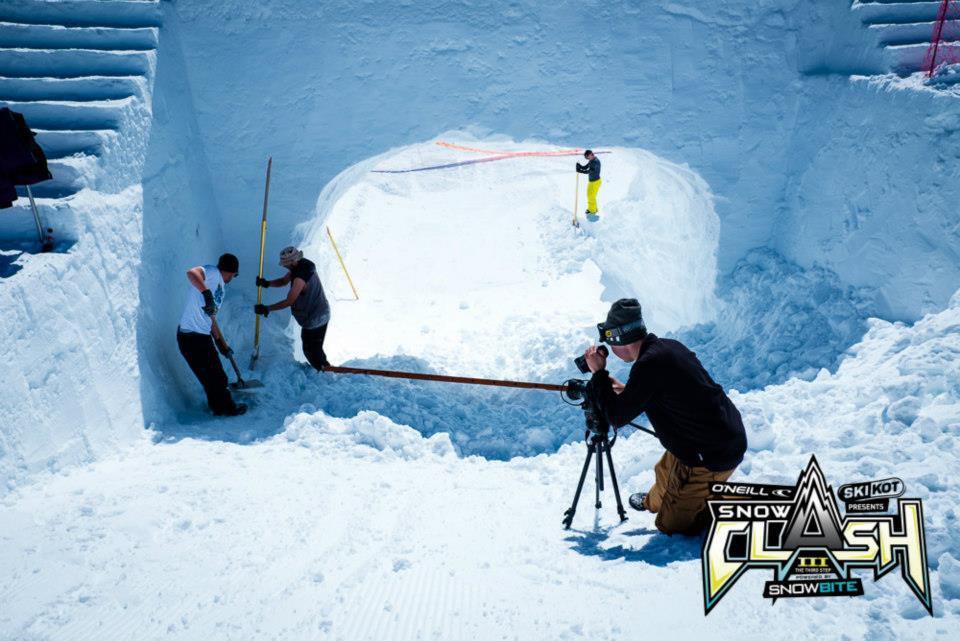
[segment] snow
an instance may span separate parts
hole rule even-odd
[[[711,320],[715,305],[713,294],[719,226],[708,187],[695,173],[641,150],[616,148],[601,156],[606,162],[599,199],[604,225],[584,220],[585,181],[579,181],[580,232],[571,227],[577,173],[571,171],[580,154],[551,157],[524,156],[448,169],[399,174],[371,173],[380,169],[405,169],[484,158],[484,154],[451,149],[436,142],[486,150],[487,156],[514,153],[557,153],[556,146],[506,140],[481,141],[452,131],[432,141],[386,153],[362,165],[364,173],[353,170],[331,182],[319,199],[317,214],[303,229],[305,256],[316,257],[322,277],[334,299],[336,319],[327,336],[333,360],[402,354],[422,358],[446,373],[470,372],[495,377],[542,377],[570,358],[570,345],[594,339],[597,319],[603,319],[611,301],[626,296],[642,298],[651,330],[662,331]],[[356,301],[329,241],[327,227],[333,233],[361,299]]]
[[[687,165],[711,186],[721,227],[717,256],[719,273],[727,274],[754,248],[768,246],[804,269],[820,266],[835,272],[846,285],[877,288],[868,313],[909,322],[943,307],[960,279],[957,201],[956,137],[922,125],[927,117],[960,111],[951,97],[928,91],[898,91],[849,77],[888,73],[891,69],[871,23],[918,22],[897,15],[902,8],[930,12],[930,4],[721,0],[707,9],[691,2],[617,4],[596,0],[546,5],[528,0],[498,7],[431,2],[399,4],[386,13],[375,3],[357,3],[349,8],[309,2],[224,0],[215,4],[176,1],[166,10],[160,55],[180,56],[198,128],[197,147],[206,157],[217,220],[222,220],[224,239],[246,265],[256,262],[263,170],[268,154],[274,158],[271,246],[274,254],[313,213],[318,193],[336,176],[374,156],[471,126],[518,141],[539,140],[563,147],[640,147],[670,162]]]
[[[751,429],[751,451],[736,477],[746,481],[792,482],[812,449],[825,456],[824,470],[833,483],[884,476],[894,470],[925,503],[936,617],[925,616],[896,573],[866,585],[867,597],[779,602],[772,609],[756,607],[763,577],[747,574],[708,618],[701,617],[698,540],[655,534],[651,515],[632,513],[628,522],[618,525],[609,491],[597,516],[582,504],[571,532],[560,530],[560,518],[570,499],[584,451],[581,444],[567,444],[554,453],[502,462],[455,455],[445,435],[427,438],[367,411],[349,419],[332,419],[308,406],[290,415],[281,434],[249,445],[186,439],[167,444],[140,443],[85,467],[74,468],[8,495],[0,506],[0,564],[9,569],[0,580],[7,604],[0,618],[4,636],[35,638],[122,637],[189,639],[201,636],[260,638],[490,638],[507,632],[517,638],[623,638],[641,630],[653,638],[683,638],[700,633],[715,638],[764,639],[783,634],[832,638],[926,638],[950,634],[958,618],[956,505],[960,492],[956,475],[958,414],[946,411],[927,437],[911,428],[959,401],[960,305],[907,326],[875,320],[835,373],[733,396]],[[624,490],[646,488],[659,450],[646,435],[638,433],[617,443],[613,455]],[[917,399],[910,411],[885,409],[909,393]]]
[[[497,8],[444,3],[330,5],[302,2],[103,2],[8,0],[0,10],[0,68],[0,85],[0,99],[20,104],[45,125],[37,140],[56,155],[59,192],[38,203],[57,229],[57,252],[29,254],[30,218],[3,215],[0,225],[0,305],[5,373],[0,393],[0,638],[620,639],[625,638],[950,638],[960,618],[957,437],[960,430],[960,248],[956,141],[960,112],[948,67],[933,82],[889,73],[900,58],[880,41],[928,7],[889,3],[720,2],[707,8],[681,2],[626,7],[598,2],[551,6],[524,1]],[[734,480],[790,484],[813,452],[832,484],[896,475],[924,502],[935,616],[929,617],[896,574],[866,584],[863,598],[760,603],[763,575],[749,573],[707,619],[701,615],[699,540],[658,535],[648,513],[618,524],[609,491],[597,514],[583,501],[571,532],[560,529],[584,457],[582,413],[551,393],[319,374],[304,365],[294,325],[284,311],[264,321],[259,377],[265,384],[242,419],[212,418],[173,341],[189,268],[231,250],[241,256],[241,276],[231,287],[220,322],[244,365],[252,342],[253,277],[266,156],[274,155],[266,266],[274,276],[278,249],[296,241],[318,265],[334,309],[327,345],[333,361],[360,366],[556,382],[578,375],[572,364],[616,297],[638,296],[652,330],[685,341],[729,392],[745,418],[750,449]],[[527,155],[433,171],[382,173],[516,152],[552,153],[587,146],[605,152],[600,221],[570,226],[576,156]],[[624,429],[613,453],[623,491],[647,490],[661,447],[646,434]],[[355,301],[325,235],[330,226],[361,296]]]

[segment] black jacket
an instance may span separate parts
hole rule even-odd
[[[51,178],[44,153],[34,139],[35,134],[28,127],[22,115],[4,107],[0,111],[0,208],[9,208],[17,198],[15,185],[31,185]]]
[[[595,157],[584,165],[577,163],[577,172],[588,174],[588,180],[592,182],[600,179],[601,164],[598,158]]]
[[[612,426],[620,427],[645,412],[661,444],[686,465],[721,471],[733,469],[742,461],[747,444],[745,432],[739,412],[718,384],[714,382],[693,353],[678,341],[660,338],[648,333],[622,393],[618,395],[613,391],[608,371],[602,370],[596,372],[589,383],[591,396]]]

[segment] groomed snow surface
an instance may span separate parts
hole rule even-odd
[[[960,294],[948,309],[908,327],[875,320],[836,372],[734,396],[750,428],[751,449],[737,476],[742,481],[790,483],[813,450],[832,483],[883,476],[894,470],[925,503],[936,616],[928,617],[896,572],[875,583],[866,578],[864,598],[782,600],[772,607],[760,599],[764,572],[747,574],[707,619],[702,614],[697,540],[654,533],[650,516],[633,513],[628,523],[617,524],[609,496],[599,515],[583,503],[571,532],[560,530],[561,513],[569,501],[584,447],[565,444],[557,453],[502,462],[457,456],[445,434],[428,438],[368,411],[349,419],[334,419],[308,408],[289,416],[280,435],[249,445],[192,440],[156,445],[147,440],[98,462],[20,489],[4,499],[0,529],[3,603],[0,632],[6,638],[106,639],[110,638],[541,639],[728,638],[950,638],[960,615],[958,562],[956,451],[960,337]],[[640,433],[616,444],[614,456],[625,489],[646,487],[659,450]]]
[[[575,156],[525,156],[434,171],[381,173],[483,157],[485,152],[556,151],[557,146],[460,133],[392,151],[347,170],[326,187],[298,234],[307,255],[317,261],[334,308],[328,343],[334,362],[557,382],[577,374],[569,360],[590,341],[611,300],[630,293],[641,297],[652,329],[684,337],[728,386],[748,428],[750,450],[736,480],[790,484],[814,452],[832,484],[896,475],[925,503],[935,617],[928,617],[896,572],[875,583],[866,575],[864,598],[762,601],[763,572],[749,572],[707,618],[703,618],[698,540],[657,534],[651,515],[634,513],[619,525],[609,490],[599,513],[584,498],[571,531],[560,529],[583,460],[582,415],[549,392],[499,390],[318,374],[300,363],[295,331],[286,312],[265,319],[262,366],[255,374],[267,384],[242,419],[212,419],[182,362],[166,372],[191,394],[184,408],[173,408],[137,441],[87,464],[37,475],[0,498],[0,638],[53,639],[168,638],[468,639],[801,638],[931,638],[956,628],[960,612],[960,581],[956,436],[960,429],[960,292],[947,309],[909,325],[862,319],[859,292],[847,289],[825,271],[801,270],[767,249],[750,253],[713,293],[718,225],[709,188],[694,172],[638,149],[606,148],[600,220],[571,227]],[[613,455],[624,493],[647,489],[661,448],[644,433],[633,433],[618,441]],[[231,286],[222,323],[245,363],[251,337],[252,269],[243,269],[243,278]],[[355,301],[325,234],[331,227],[361,296]],[[266,273],[280,275],[271,252]],[[438,141],[485,151],[451,149]],[[268,303],[284,293],[267,289]]]

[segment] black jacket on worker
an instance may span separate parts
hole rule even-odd
[[[591,396],[612,426],[617,427],[624,425],[645,412],[661,444],[684,464],[693,467],[705,467],[713,471],[733,470],[742,460],[747,446],[745,431],[739,412],[720,386],[713,381],[693,352],[676,340],[662,339],[651,333],[646,336],[623,391],[615,394],[607,370],[596,371],[589,383]]]
[[[576,168],[577,173],[581,173],[588,174],[588,180],[592,182],[600,179],[601,164],[599,159],[595,157],[595,156],[584,165],[577,163]]]

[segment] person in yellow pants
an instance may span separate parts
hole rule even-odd
[[[592,151],[588,149],[583,153],[587,163],[582,165],[579,163],[576,164],[576,172],[581,173],[588,174],[587,199],[588,203],[586,213],[588,215],[597,216],[599,212],[597,202],[597,195],[602,183],[600,176],[601,164],[599,160]]]

